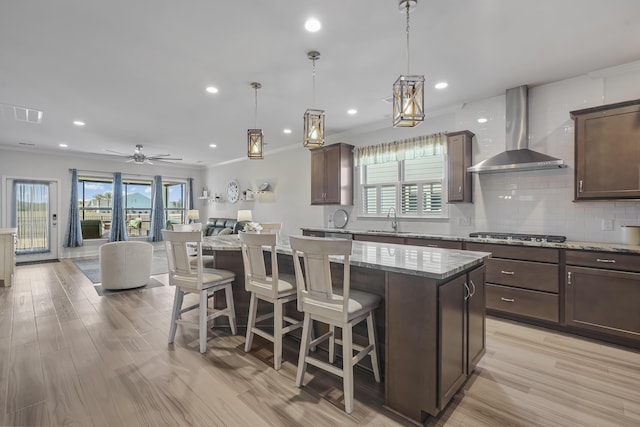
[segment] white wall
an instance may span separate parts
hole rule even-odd
[[[574,152],[574,130],[569,111],[640,98],[640,71],[629,72],[594,78],[584,76],[529,88],[529,148],[563,159],[569,167],[561,169],[477,175],[473,176],[474,204],[450,204],[449,220],[400,221],[400,230],[464,236],[473,231],[496,231],[566,235],[571,240],[584,241],[619,242],[621,238],[621,225],[640,225],[640,201],[573,202]],[[373,144],[443,131],[469,130],[475,134],[473,145],[473,164],[505,150],[505,95],[495,97],[468,103],[459,110],[431,119],[409,132],[390,128],[368,133],[341,135],[342,140],[357,146]],[[352,212],[348,227],[358,229],[390,229],[389,220],[360,220]],[[603,220],[613,220],[613,231],[604,231],[602,226]],[[486,124],[480,124],[475,120],[482,115],[490,119]],[[338,207],[330,207],[323,217],[327,217]]]
[[[253,160],[245,159],[232,163],[208,168],[203,178],[209,191],[220,195],[226,200],[226,188],[229,181],[236,178],[239,182],[242,190],[251,189],[256,191],[260,184],[265,182],[270,185],[272,191],[256,195],[254,201],[240,201],[234,204],[226,201],[218,203],[199,200],[201,212],[206,212],[202,222],[208,217],[236,218],[238,209],[250,209],[253,213],[253,220],[257,222],[283,222],[282,237],[301,234],[300,227],[311,226],[321,226],[323,222],[324,208],[310,205],[310,152],[300,144],[292,148],[273,154],[266,153],[265,158],[261,160]]]
[[[473,231],[505,231],[556,234],[566,235],[570,240],[610,242],[620,241],[620,225],[640,225],[640,201],[602,202],[573,202],[573,124],[568,111],[605,104],[640,98],[640,70],[596,78],[583,76],[530,88],[530,148],[563,159],[569,167],[563,169],[479,175],[474,176],[474,204],[450,204],[449,220],[400,220],[400,230],[464,236]],[[359,220],[352,207],[323,207],[310,205],[310,153],[300,143],[287,150],[267,154],[264,160],[243,160],[206,169],[131,165],[127,163],[69,155],[0,150],[0,173],[3,177],[52,178],[60,180],[59,241],[63,239],[67,216],[70,177],[69,168],[122,172],[126,174],[162,175],[195,179],[195,190],[198,195],[204,187],[225,197],[228,180],[238,179],[242,189],[255,189],[263,182],[269,183],[273,191],[257,196],[255,201],[213,203],[203,200],[195,200],[203,223],[207,217],[235,217],[238,209],[252,209],[254,220],[266,222],[283,221],[283,236],[300,234],[300,227],[327,227],[327,218],[338,208],[345,208],[351,216],[347,228],[355,229],[390,228],[388,220]],[[390,122],[327,137],[327,143],[344,142],[358,146],[374,144],[444,131],[471,130],[474,134],[474,164],[504,150],[505,136],[505,95],[454,106],[449,112],[427,119],[421,126],[411,129],[393,129]],[[96,246],[89,243],[82,249],[59,251],[64,256],[77,256],[95,252]],[[604,219],[614,221],[614,231],[601,230]],[[475,120],[482,114],[490,120],[481,125]],[[4,189],[0,189],[0,200],[5,203]]]
[[[79,248],[62,248],[68,217],[71,176],[68,168],[75,168],[79,170],[86,170],[110,172],[122,172],[124,176],[144,175],[144,177],[158,175],[179,178],[194,177],[194,188],[199,188],[202,184],[201,175],[204,169],[151,165],[138,165],[117,161],[99,159],[88,156],[81,156],[65,153],[63,154],[0,150],[0,174],[2,178],[52,179],[59,181],[58,198],[58,225],[57,230],[59,246],[58,255],[62,258],[97,255],[97,248],[106,240],[85,240],[84,246]],[[5,189],[0,187],[1,227],[8,226],[8,219],[5,214],[7,203]]]

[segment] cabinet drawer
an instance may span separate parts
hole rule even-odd
[[[558,293],[559,289],[558,283],[559,269],[558,265],[532,262],[490,258],[485,261],[487,268],[486,278],[487,282],[504,285],[535,290]]]
[[[555,263],[559,263],[559,250],[551,248],[530,247],[526,246],[508,245],[477,243],[470,242],[466,244],[466,249],[472,251],[491,252],[493,257],[496,258],[517,259],[531,261]]]
[[[486,305],[487,309],[494,310],[558,323],[559,319],[559,299],[558,295],[497,285],[487,284],[485,288],[486,294]]]
[[[409,245],[421,246],[428,247],[432,247],[450,249],[455,249],[462,250],[462,242],[456,241],[452,241],[436,239],[410,238],[406,238],[406,244]]]
[[[618,270],[640,272],[640,255],[623,254],[607,252],[595,252],[566,250],[566,265],[573,265],[600,268],[610,270]]]

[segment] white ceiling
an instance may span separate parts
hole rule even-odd
[[[210,165],[246,156],[246,129],[254,127],[254,93],[249,83],[256,81],[264,86],[258,92],[258,126],[265,130],[266,154],[302,142],[302,115],[309,106],[326,110],[326,134],[333,134],[368,125],[391,124],[391,105],[382,100],[391,96],[391,87],[398,75],[406,73],[405,50],[405,15],[398,10],[397,0],[256,0],[234,1],[208,0],[56,0],[0,1],[0,104],[5,104],[0,121],[0,146],[42,151],[59,150],[58,143],[68,143],[68,151],[106,155],[105,148],[132,154],[136,144],[143,144],[145,154],[167,153],[184,159],[181,164]],[[421,0],[411,15],[411,74],[426,75],[426,115],[474,100],[502,94],[508,88],[524,84],[533,86],[640,59],[640,0]],[[17,122],[7,104],[43,110],[42,124]],[[305,53],[310,50],[320,51],[316,77],[316,105],[312,105],[312,64]],[[307,33],[302,24],[311,15],[320,19],[324,27],[317,33]],[[432,85],[444,79],[450,86],[439,92]],[[221,91],[214,96],[205,92],[205,86],[215,85]],[[88,123],[83,129],[71,123],[78,119]],[[358,108],[358,115],[348,116],[347,108]],[[289,136],[282,133],[284,127],[294,130]]]

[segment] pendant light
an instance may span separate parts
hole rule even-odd
[[[321,147],[324,143],[324,110],[311,109],[307,109],[304,115],[304,139],[303,143],[304,147],[312,148]],[[320,57],[320,53],[316,51],[310,51],[307,55],[309,59],[313,61],[313,71],[312,75],[313,85],[313,90],[312,103],[315,104],[315,76],[316,68],[315,63]]]
[[[250,86],[254,88],[255,94],[255,100],[254,123],[254,129],[248,129],[247,133],[248,149],[248,159],[263,159],[263,134],[262,129],[257,129],[257,120],[258,100],[257,91],[261,88],[261,84],[256,82],[252,82]]]
[[[410,75],[409,70],[410,63],[409,40],[410,27],[409,23],[410,9],[414,8],[417,4],[417,0],[399,0],[399,9],[406,11],[406,45],[407,75],[401,75],[396,81],[393,86],[393,127],[414,127],[420,124],[424,119],[424,76],[418,75]]]

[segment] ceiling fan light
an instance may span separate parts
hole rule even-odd
[[[418,75],[410,75],[412,76],[401,75],[396,81],[393,86],[393,127],[414,127],[424,121],[424,76]]]
[[[247,133],[248,147],[248,159],[263,159],[263,133],[261,129],[248,129]]]
[[[320,147],[324,145],[324,118],[325,114],[324,110],[307,109],[304,115],[304,139],[303,143],[304,147],[311,148]]]

